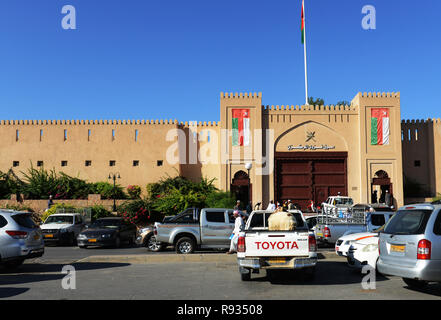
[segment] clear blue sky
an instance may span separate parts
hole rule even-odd
[[[304,103],[304,80],[303,49],[300,36],[300,14],[301,0],[99,0],[0,0],[0,119],[177,119],[181,121],[219,121],[219,92],[262,92],[264,105],[299,105]],[[358,91],[401,91],[402,119],[441,117],[441,0],[410,1],[406,0],[306,0],[309,82],[309,95],[324,98],[327,105],[342,100],[351,100]],[[61,8],[68,4],[76,6],[77,30],[63,30]],[[363,5],[375,5],[377,15],[376,30],[363,30],[361,23]]]

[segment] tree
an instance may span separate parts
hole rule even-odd
[[[313,97],[309,97],[308,100],[308,104],[311,105],[323,105],[325,104],[324,99],[320,98],[314,99]]]

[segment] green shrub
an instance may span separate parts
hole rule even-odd
[[[92,221],[95,221],[97,219],[107,217],[112,215],[111,211],[107,210],[103,205],[95,205],[91,207],[91,217]]]
[[[129,185],[127,188],[127,190],[128,194],[131,199],[139,199],[141,194],[141,187],[137,185]]]
[[[127,195],[125,193],[123,189],[120,185],[113,186],[113,184],[106,182],[96,182],[98,183],[93,183],[90,189],[91,193],[98,194],[100,194],[102,199],[113,199],[115,196],[115,199],[127,199]]]
[[[41,217],[42,222],[44,222],[50,215],[54,214],[59,210],[66,209],[64,210],[69,211],[71,212],[77,209],[74,206],[62,203],[57,203],[53,205],[52,204],[51,208],[44,212]]]
[[[125,220],[135,224],[145,223],[150,224],[157,221],[162,221],[163,215],[157,211],[152,209],[152,202],[148,199],[137,199],[135,200],[129,200],[117,207],[117,211],[119,215],[123,217]]]
[[[234,208],[236,201],[232,194],[229,192],[218,191],[212,193],[207,196],[206,201],[206,207],[213,208]]]

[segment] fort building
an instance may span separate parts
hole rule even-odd
[[[356,203],[371,203],[374,190],[378,192],[378,199],[383,200],[386,189],[393,194],[395,207],[405,203],[403,181],[409,181],[420,188],[420,197],[429,197],[441,192],[440,149],[441,124],[439,120],[402,121],[400,114],[400,93],[358,93],[349,105],[329,106],[293,105],[263,106],[261,93],[220,93],[220,122],[183,122],[172,120],[0,120],[0,148],[2,152],[0,171],[5,172],[12,169],[19,177],[31,167],[52,169],[93,182],[106,181],[110,173],[119,173],[120,179],[116,182],[123,186],[139,185],[145,190],[146,184],[167,176],[181,175],[196,181],[203,177],[214,179],[218,189],[233,191],[241,201],[262,202],[265,207],[270,200],[281,201],[288,199],[304,207],[312,200],[317,205],[329,196],[338,194],[351,196]],[[251,168],[244,166],[251,163]]]

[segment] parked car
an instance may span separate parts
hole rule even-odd
[[[435,204],[416,204],[401,207],[391,220],[386,225],[384,231],[380,234],[379,241],[379,248],[380,254],[377,266],[379,272],[386,275],[400,276],[409,287],[423,287],[430,282],[441,282],[441,205]]]
[[[379,228],[387,222],[394,214],[394,212],[390,211],[371,212],[367,214],[362,210],[358,211],[358,210],[349,209],[344,217],[337,217],[325,214],[317,216],[317,223],[315,233],[318,242],[322,243],[333,244],[337,243],[338,239],[344,235],[355,233],[370,232]]]
[[[378,241],[378,236],[380,232],[384,230],[385,225],[384,225],[379,228],[371,232],[367,232],[347,234],[343,236],[338,239],[335,245],[335,251],[338,256],[347,256],[347,254],[352,244],[358,241],[368,238],[376,238]]]
[[[268,218],[274,212],[265,210],[252,212],[245,227],[244,231],[240,232],[237,245],[237,256],[239,267],[239,272],[243,281],[247,281],[251,279],[251,273],[259,273],[259,269],[274,270],[278,269],[287,270],[294,270],[303,269],[310,278],[314,275],[317,258],[317,249],[314,234],[310,232],[305,220],[301,211],[297,210],[290,210],[296,221],[296,228],[291,231],[272,231],[268,230]]]
[[[353,206],[353,199],[349,197],[345,196],[341,196],[340,195],[336,196],[332,196],[328,197],[326,201],[321,204],[322,214],[332,215],[336,217],[340,214],[349,210],[349,208]]]
[[[363,238],[352,243],[349,250],[347,254],[347,261],[349,266],[353,268],[362,269],[366,265],[368,265],[374,269],[376,269],[376,265],[379,257],[378,250],[378,233],[375,236]]]
[[[201,210],[194,208],[189,208],[172,218],[165,220],[161,223],[156,222],[154,226],[154,234],[156,238],[158,248],[160,249],[168,245],[173,245],[177,253],[184,254],[192,253],[197,248],[226,249],[230,248],[230,236],[234,228],[234,224],[233,209],[211,208],[205,208]]]
[[[44,242],[41,230],[33,221],[30,213],[8,210],[0,210],[0,264],[8,268],[15,268],[21,265],[24,261],[26,259],[41,257],[44,253]]]
[[[85,227],[85,223],[81,214],[79,213],[57,213],[49,216],[43,223],[40,227],[43,233],[45,243],[49,243],[74,245],[77,237],[84,228]]]
[[[139,245],[145,247],[150,251],[157,252],[163,249],[163,245],[156,241],[156,236],[155,236],[153,231],[153,227],[147,227],[140,229],[138,232],[138,236],[136,242]]]
[[[85,230],[80,233],[77,238],[77,243],[80,248],[86,248],[89,246],[109,246],[120,247],[122,242],[126,241],[130,244],[134,244],[136,240],[137,230],[135,225],[125,221],[123,218],[117,217],[108,217],[95,220],[92,224],[87,226]]]
[[[312,215],[314,216],[305,216],[304,218],[307,225],[310,231],[314,232],[316,228],[317,220],[317,215]]]

